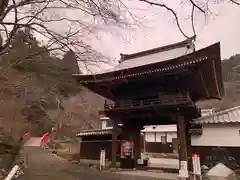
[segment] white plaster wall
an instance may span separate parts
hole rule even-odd
[[[155,136],[154,132],[148,132],[146,133],[145,134],[145,141],[150,142],[155,142]]]
[[[148,64],[164,61],[176,58],[190,53],[193,52],[193,47],[187,49],[187,47],[183,47],[179,48],[167,51],[162,52],[149,55],[136,58],[124,61],[119,64],[119,68],[121,69],[134,67],[143,65]]]
[[[167,142],[172,142],[173,137],[174,138],[177,138],[177,132],[168,132],[167,135]]]
[[[167,142],[172,142],[172,138],[177,138],[177,132],[166,132],[168,133],[162,132],[156,132],[156,141],[155,140],[155,133],[153,132],[145,132],[145,141],[149,142],[161,142],[161,136],[167,136]]]
[[[221,146],[236,147],[240,147],[240,136],[239,132],[240,128],[240,124],[233,124],[229,125],[223,124],[211,124],[213,125],[208,124],[203,126],[203,132],[201,136],[192,136],[191,138],[191,142],[192,146]]]
[[[104,120],[102,120],[102,129],[107,129],[107,122]]]
[[[165,132],[156,132],[156,142],[161,142],[161,136],[166,136]]]

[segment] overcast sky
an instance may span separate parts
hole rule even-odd
[[[171,13],[159,8],[153,8],[143,3],[140,3],[135,0],[126,0],[126,3],[131,11],[136,15],[143,25],[135,28],[135,30],[120,30],[116,33],[104,33],[102,32],[98,34],[98,38],[92,38],[91,45],[98,50],[107,56],[118,59],[120,53],[132,53],[144,50],[162,46],[184,40],[185,39],[181,34],[173,21],[174,19]],[[206,22],[201,14],[197,12],[195,22],[196,22],[197,36],[196,45],[198,50],[199,49],[219,41],[221,42],[221,48],[222,58],[227,58],[235,54],[240,53],[240,7],[229,3],[219,3],[221,4],[211,6],[213,13]],[[189,36],[192,33],[189,19],[186,18],[189,11],[189,7],[181,5],[177,6],[176,0],[172,1],[168,0],[172,6],[176,9],[180,16],[182,26]],[[121,36],[117,34],[121,32]]]

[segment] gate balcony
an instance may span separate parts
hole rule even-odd
[[[154,107],[160,107],[164,108],[169,107],[169,108],[183,105],[183,106],[191,104],[192,105],[194,104],[190,97],[185,95],[179,96],[181,95],[173,95],[175,96],[169,95],[168,96],[164,96],[157,98],[148,99],[140,100],[124,101],[112,103],[109,103],[105,101],[104,108],[105,111],[132,110],[142,109]]]

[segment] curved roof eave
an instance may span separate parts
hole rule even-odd
[[[131,68],[121,69],[114,68],[109,70],[106,72],[99,73],[95,74],[73,74],[72,76],[77,79],[80,83],[84,84],[89,83],[96,83],[106,81],[110,81],[119,79],[135,77],[136,76],[143,75],[160,72],[165,72],[169,71],[196,63],[200,63],[202,61],[207,59],[208,52],[213,53],[214,51],[218,52],[214,49],[220,49],[220,42],[214,44],[202,49],[186,55],[172,59],[155,63],[149,64],[144,65]],[[144,71],[140,69],[145,69]],[[203,56],[201,55],[204,54]],[[214,54],[209,54],[212,55]]]

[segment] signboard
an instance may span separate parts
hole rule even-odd
[[[192,154],[193,169],[193,174],[196,175],[201,175],[201,171],[200,158],[199,154]]]
[[[133,147],[134,145],[132,141],[127,141],[123,140],[121,143],[121,158],[125,158],[128,157],[133,156]]]
[[[203,156],[203,163],[201,163],[211,167],[215,165],[220,162],[224,164],[229,167],[229,168],[234,169],[238,167],[238,163],[236,159],[237,153],[236,154],[233,150],[231,153],[228,148],[219,147],[215,148],[208,149],[208,154],[207,152],[206,156]],[[205,154],[204,152],[203,154]]]
[[[105,168],[105,164],[106,154],[104,149],[101,149],[100,152],[100,170],[103,170]]]

